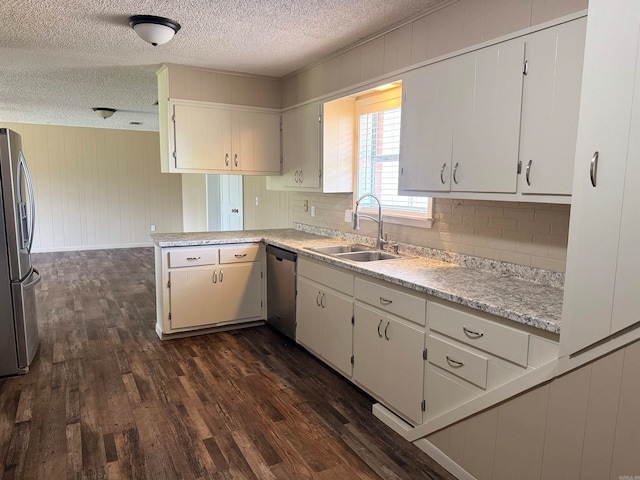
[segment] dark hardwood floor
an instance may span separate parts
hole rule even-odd
[[[447,479],[454,478],[426,455],[389,429],[371,414],[371,399],[317,360],[265,326],[163,342],[155,334],[155,291],[152,248],[137,248],[34,255],[34,262],[44,276],[37,293],[41,346],[29,375],[0,381],[0,477],[4,479],[305,479]]]

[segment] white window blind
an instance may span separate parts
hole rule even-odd
[[[382,110],[359,114],[359,149],[358,192],[359,196],[369,193],[376,195],[380,200],[385,211],[391,210],[396,214],[404,214],[413,216],[426,215],[430,199],[423,197],[398,196],[399,154],[401,115],[401,107],[395,107]],[[369,197],[362,200],[361,205],[366,208],[377,208],[375,201]]]

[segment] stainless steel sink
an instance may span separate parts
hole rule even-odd
[[[360,251],[345,253],[341,253],[333,255],[337,258],[358,262],[367,262],[384,260],[399,259],[404,257],[400,255],[378,250],[373,250],[371,251]]]
[[[336,245],[313,247],[309,247],[308,250],[314,251],[320,253],[333,256],[333,255],[340,254],[356,252],[368,251],[373,250],[373,248],[365,245],[359,244],[346,244],[342,245]]]

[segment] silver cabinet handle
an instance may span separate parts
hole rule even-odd
[[[316,302],[318,307],[320,307],[321,306],[320,302],[320,298],[321,292],[319,291],[316,298]]]
[[[479,338],[484,336],[484,333],[475,331],[469,329],[465,326],[463,326],[463,330],[466,335],[471,338]]]
[[[187,257],[187,261],[195,261],[201,259],[201,257],[199,256],[197,257]]]
[[[320,306],[324,309],[326,307],[325,302],[325,293],[323,292],[320,298]]]
[[[299,183],[302,184],[303,182],[303,170],[300,170],[299,175]]]
[[[379,338],[382,338],[382,334],[380,330],[381,327],[383,322],[383,319],[380,319],[377,329],[378,334]]]
[[[238,167],[238,156],[236,153],[234,156],[234,163],[235,167]]]
[[[385,297],[379,297],[381,305],[388,305],[392,303],[392,300],[384,298]]]
[[[446,161],[442,166],[440,172],[440,179],[442,184],[444,185],[445,183],[444,176],[443,176],[445,168],[446,168]]]
[[[465,365],[464,362],[458,361],[452,358],[448,355],[446,355],[446,359],[447,361],[452,367],[457,368],[463,367]]]
[[[297,171],[296,169],[294,176],[295,183],[299,183],[298,177],[299,173],[298,169]]]
[[[235,257],[238,258],[243,258],[247,256],[247,254],[245,253],[243,254],[235,254]]]
[[[591,183],[593,187],[596,187],[597,173],[598,162],[599,156],[599,151],[595,151],[590,163],[590,177]]]
[[[388,330],[390,325],[390,321],[389,323],[388,321],[385,327],[384,334],[385,338],[387,341],[390,340],[390,339],[388,335]]]
[[[455,184],[458,184],[457,177],[457,169],[459,165],[459,162],[456,162],[456,163],[453,170],[453,179]]]
[[[214,284],[217,283],[217,270],[214,270],[212,279]]]
[[[532,164],[532,160],[530,159],[527,165],[526,170],[526,174],[525,176],[527,185],[530,186],[531,186],[530,177],[530,173]]]
[[[227,152],[225,155],[225,166],[229,166],[229,155]]]
[[[222,284],[223,280],[223,270],[220,270],[219,279],[219,280]]]

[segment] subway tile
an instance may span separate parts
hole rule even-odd
[[[569,213],[565,211],[545,210],[536,210],[535,215],[535,220],[539,221],[555,223],[568,223],[569,219]]]
[[[477,216],[498,217],[504,217],[504,208],[495,206],[477,206]]]
[[[516,230],[518,226],[518,221],[514,219],[504,218],[495,218],[491,217],[493,218],[489,218],[489,227],[503,230],[505,229],[512,230]]]
[[[549,233],[552,225],[548,222],[534,221],[530,221],[522,220],[517,222],[517,229],[518,231],[534,233]]]
[[[506,207],[504,210],[504,218],[510,218],[518,220],[527,220],[531,221],[534,220],[535,213],[535,209],[531,208],[515,207]]]
[[[531,266],[531,256],[523,253],[515,252],[502,252],[501,261],[507,262],[525,266]]]
[[[485,258],[497,260],[501,260],[502,256],[502,252],[497,249],[478,247],[474,247],[473,254],[480,257]]]
[[[531,263],[530,266],[532,267],[558,272],[565,272],[566,266],[566,261],[542,257],[532,256],[530,258]]]

